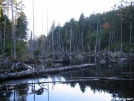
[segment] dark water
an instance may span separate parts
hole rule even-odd
[[[76,70],[50,75],[47,76],[49,77],[44,77],[32,78],[20,80],[16,80],[4,82],[4,83],[9,84],[17,84],[17,88],[9,92],[0,92],[0,101],[134,101],[134,67],[133,63],[128,63],[126,64],[122,63],[124,64],[120,64],[100,65],[101,64],[94,66],[96,67],[83,68]],[[117,77],[122,78],[127,78],[127,80],[96,80],[84,82],[68,83],[63,83],[57,81],[75,80],[78,79],[82,77]]]

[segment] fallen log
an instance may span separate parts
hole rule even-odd
[[[34,60],[30,59],[29,60],[25,60],[24,63],[27,64],[38,64],[42,63],[38,60]]]
[[[119,76],[115,77],[72,77],[72,79],[76,80],[76,81],[80,79],[85,80],[134,80],[134,79],[121,77]]]
[[[0,58],[2,58],[6,56],[7,54],[8,53],[3,53],[5,54],[0,55]]]
[[[129,74],[127,75],[131,74],[134,74],[134,72],[121,72],[124,74]]]
[[[74,77],[72,80],[70,77],[70,79],[63,81],[65,80],[61,80],[49,81],[43,81],[29,82],[17,82],[17,85],[15,82],[13,83],[8,84],[4,83],[0,86],[0,89],[2,89],[6,90],[7,88],[10,89],[16,88],[18,86],[23,84],[24,85],[36,84],[51,83],[77,83],[82,82],[97,81],[103,81],[107,80],[112,81],[112,80],[116,81],[114,80],[119,81],[130,81],[134,80],[134,79],[121,78],[115,77]]]
[[[56,63],[67,64],[69,64],[71,62],[67,60],[68,61],[64,60],[55,60],[52,62]]]
[[[5,72],[9,73],[11,71],[9,70],[0,69],[0,73],[7,73]]]
[[[0,74],[0,80],[3,81],[14,79],[16,79],[28,77],[34,76],[34,78],[36,74],[37,76],[41,74],[45,74],[54,73],[66,71],[76,69],[87,68],[88,67],[95,66],[95,64],[81,64],[83,65],[78,65],[70,66],[62,67],[52,68],[42,69],[30,70],[18,72],[12,73],[8,73]]]

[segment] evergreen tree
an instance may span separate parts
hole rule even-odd
[[[19,39],[25,39],[26,41],[28,34],[27,36],[28,27],[27,29],[28,25],[27,19],[24,12],[21,12],[20,15],[17,20],[16,31],[16,38]]]

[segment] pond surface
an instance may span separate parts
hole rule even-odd
[[[85,82],[85,84],[74,83],[76,84],[71,84],[65,83],[67,84],[57,83],[46,83],[42,85],[35,84],[35,85],[20,85],[18,89],[12,91],[12,93],[9,99],[12,101],[15,99],[17,100],[15,101],[90,101],[88,100],[94,101],[98,101],[99,98],[99,101],[108,101],[108,99],[112,99],[112,94],[108,93],[107,91],[103,91],[95,89],[90,88],[90,87],[87,82],[87,87]],[[47,89],[44,89],[43,93],[39,94],[31,92],[33,91],[33,89],[37,90],[41,87],[39,86],[42,86]],[[3,100],[5,99],[1,100],[1,101],[5,101]],[[35,86],[35,88],[33,87]],[[82,88],[83,87],[85,88]],[[14,93],[16,94],[13,94]]]
[[[0,101],[134,101],[134,65],[132,64],[110,64],[110,66],[108,65],[96,65],[95,67],[83,68],[76,70],[69,71],[51,75],[49,75],[46,77],[38,77],[26,79],[17,80],[13,80],[5,82],[3,83],[6,84],[10,84],[12,85],[17,84],[16,88],[9,92],[0,92]],[[117,76],[121,78],[127,78],[127,80],[121,80],[95,80],[82,82],[64,83],[60,81],[63,81],[73,80],[80,79],[82,76],[83,78],[90,77],[117,77]]]

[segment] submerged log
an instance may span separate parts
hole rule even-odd
[[[74,69],[86,68],[87,67],[95,66],[95,64],[81,64],[83,65],[78,65],[70,66],[62,67],[52,68],[44,69],[30,70],[24,71],[13,73],[8,73],[0,74],[0,80],[2,81],[14,79],[24,78],[25,77],[29,77],[42,74],[54,73],[61,72]]]

